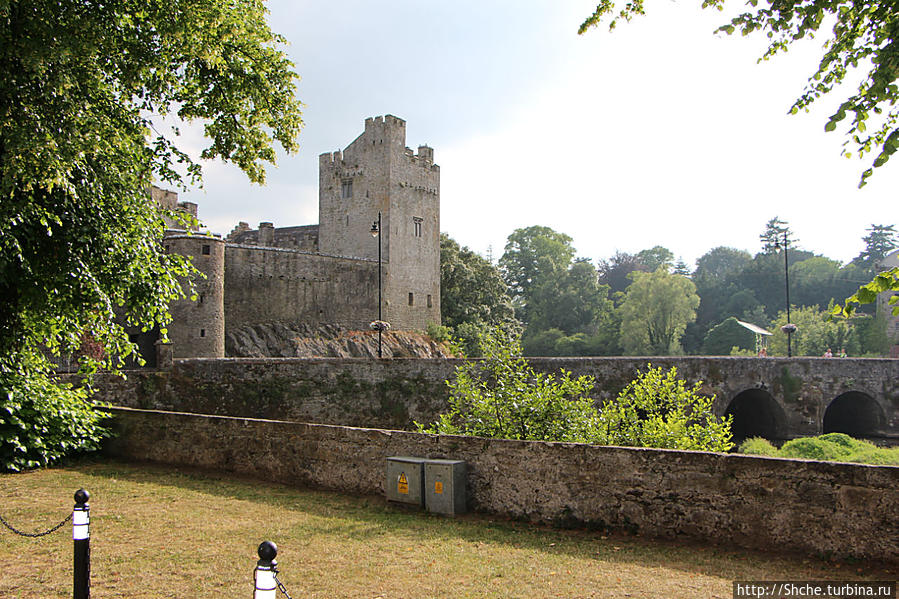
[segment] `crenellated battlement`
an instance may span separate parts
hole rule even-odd
[[[320,154],[319,158],[320,164],[320,168],[329,166],[330,165],[338,164],[343,161],[342,151],[338,150],[333,152],[328,152]]]
[[[365,133],[386,130],[402,130],[405,135],[405,131],[406,121],[392,115],[388,114],[384,116],[369,117],[365,119]]]

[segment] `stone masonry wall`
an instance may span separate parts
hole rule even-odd
[[[413,421],[430,423],[447,408],[448,390],[444,381],[451,378],[461,359],[409,359],[369,360],[358,358],[265,359],[179,360],[171,371],[130,371],[128,380],[98,376],[99,397],[116,405],[259,418],[270,418],[343,425],[411,429]],[[690,383],[704,381],[703,392],[716,395],[715,411],[722,415],[733,398],[746,389],[766,388],[785,412],[787,436],[820,435],[827,404],[843,393],[854,391],[870,395],[884,412],[887,432],[899,438],[899,360],[798,358],[784,359],[686,357],[682,358],[536,358],[528,360],[535,370],[557,374],[562,367],[576,376],[593,375],[597,382],[592,394],[598,403],[613,397],[651,361],[655,366],[677,367],[679,375]]]
[[[429,423],[447,407],[448,390],[444,381],[453,375],[457,360],[437,359],[405,359],[375,360],[363,358],[264,358],[240,358],[217,360],[178,360],[171,370],[128,372],[125,380],[117,377],[96,376],[97,398],[119,406],[210,414],[400,429],[411,429],[413,421]]]
[[[398,455],[466,460],[470,509],[561,526],[577,525],[628,530],[655,537],[677,537],[750,548],[899,561],[899,468],[749,457],[740,455],[593,446],[574,444],[512,441],[209,416],[113,408],[114,427],[119,435],[106,446],[109,453],[123,458],[211,468],[297,485],[361,494],[384,494],[386,457]]]
[[[265,248],[228,244],[225,252],[224,289],[225,333],[247,325],[276,321],[312,325],[339,323],[350,329],[367,330],[370,322],[377,317],[377,263],[369,260],[335,257],[277,248]]]

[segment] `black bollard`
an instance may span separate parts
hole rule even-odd
[[[276,599],[277,587],[277,582],[275,576],[277,563],[275,560],[277,553],[277,547],[274,542],[264,541],[259,546],[257,551],[259,558],[254,574],[254,581],[255,585],[254,599]]]
[[[74,559],[74,578],[73,599],[90,599],[90,573],[89,506],[88,501],[90,497],[89,493],[83,489],[79,489],[74,495],[75,503],[72,520],[73,524]]]

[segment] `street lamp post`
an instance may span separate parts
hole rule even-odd
[[[789,277],[788,254],[788,231],[784,231],[783,245],[784,253],[785,283],[785,290],[787,317],[787,324],[780,328],[787,334],[788,346],[788,357],[792,357],[791,344],[791,337],[798,327],[791,323],[791,311],[789,289]],[[780,246],[779,242],[775,242],[775,247]]]
[[[381,237],[379,234],[381,230],[381,211],[379,211],[377,221],[374,221],[370,231],[372,236],[378,239],[378,328],[378,357],[382,358],[382,267]]]

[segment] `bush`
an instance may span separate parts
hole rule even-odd
[[[521,356],[520,340],[517,336],[507,337],[498,329],[480,334],[479,345],[485,357],[479,362],[467,361],[457,368],[454,381],[446,381],[451,391],[450,410],[429,427],[416,423],[419,431],[428,433],[455,434],[512,439],[581,442],[593,442],[597,413],[592,401],[587,394],[594,387],[594,379],[586,375],[573,380],[570,373],[563,370],[559,378],[534,371]]]
[[[828,434],[821,435],[817,437],[818,439],[839,445],[846,448],[848,450],[852,450],[858,448],[863,445],[872,445],[863,441],[857,440],[844,433],[826,433]]]
[[[774,448],[767,440],[759,438],[747,439],[739,448],[740,453],[755,455],[828,461],[835,461],[881,465],[899,465],[899,447],[887,448],[880,448],[869,442],[853,438],[843,433],[829,433],[816,437],[809,437],[790,440],[779,449]]]
[[[759,437],[753,437],[745,440],[739,447],[738,452],[743,454],[752,455],[756,455],[772,457],[778,457],[778,449],[774,446],[766,439]]]
[[[102,439],[109,436],[109,431],[100,425],[100,421],[107,416],[88,400],[89,392],[84,388],[75,388],[67,384],[56,384],[43,372],[37,375],[33,369],[12,369],[4,359],[0,364],[0,467],[7,471],[17,471],[46,466],[74,453],[98,450]],[[41,366],[34,366],[38,372]]]
[[[783,457],[818,460],[843,461],[851,455],[851,449],[841,444],[821,439],[820,437],[812,437],[794,439],[787,442],[780,448],[779,455]]]
[[[623,390],[616,399],[603,405],[599,421],[599,435],[603,443],[615,445],[714,451],[729,451],[732,447],[731,417],[721,418],[713,413],[714,396],[708,397],[699,393],[702,382],[688,388],[683,380],[677,378],[676,367],[664,372],[659,368],[652,368],[650,364],[648,370],[642,373]]]

